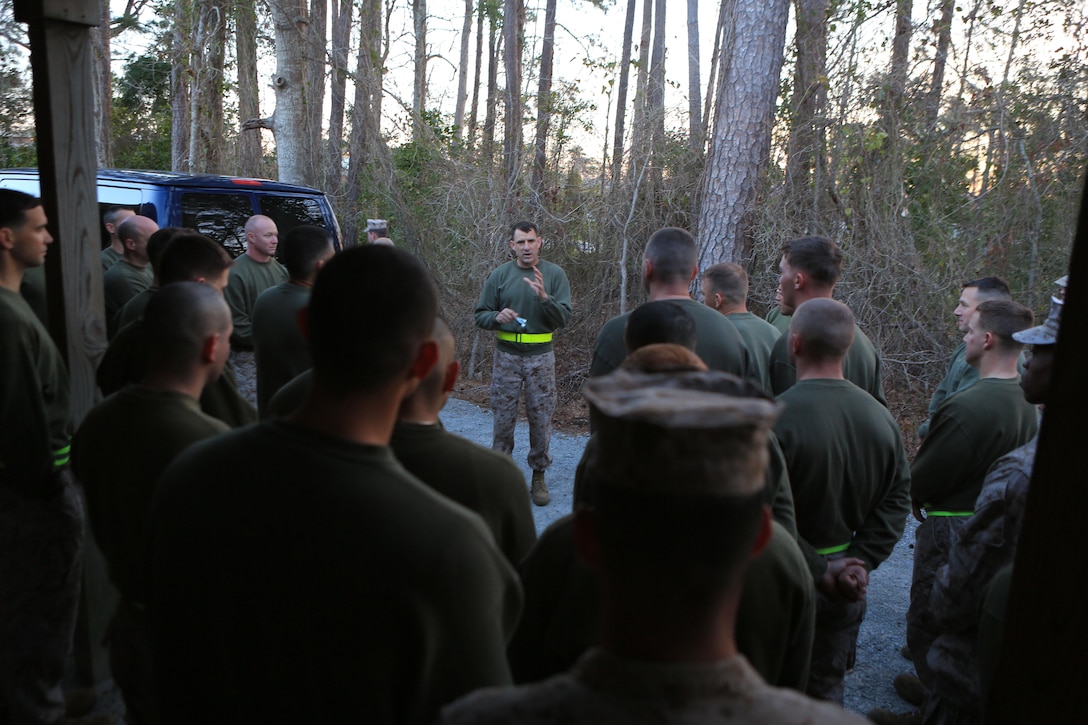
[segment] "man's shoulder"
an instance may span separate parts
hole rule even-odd
[[[557,274],[561,275],[565,277],[565,271],[561,266],[557,264],[544,259],[539,260],[537,265],[541,272],[547,276],[548,273]]]
[[[562,673],[542,681],[510,688],[498,687],[481,689],[457,700],[443,709],[438,722],[442,725],[479,725],[509,723],[514,722],[526,725],[549,725],[560,722],[572,724],[602,722],[596,718],[600,714],[596,709],[586,710],[579,701],[591,693],[583,687],[568,673]]]

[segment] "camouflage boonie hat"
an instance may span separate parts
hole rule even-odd
[[[1050,310],[1044,324],[1017,332],[1012,335],[1013,339],[1021,343],[1031,345],[1054,345],[1057,341],[1061,313],[1064,303],[1056,297],[1052,297]]]
[[[388,222],[384,219],[367,219],[366,232],[380,232],[388,230]]]
[[[608,375],[588,380],[583,394],[602,414],[592,451],[587,451],[586,472],[596,484],[633,492],[682,495],[735,496],[755,493],[764,489],[769,432],[782,407],[754,384],[723,372],[643,373],[620,369]]]

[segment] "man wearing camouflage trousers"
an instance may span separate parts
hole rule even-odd
[[[532,501],[539,506],[548,505],[550,498],[544,479],[544,471],[552,461],[549,451],[551,421],[557,402],[553,332],[569,323],[572,314],[570,286],[564,271],[559,266],[539,259],[543,240],[534,222],[523,221],[513,224],[509,244],[515,259],[494,270],[488,278],[475,311],[476,326],[486,330],[495,330],[497,339],[490,392],[494,421],[492,449],[512,454],[518,404],[524,390],[530,433],[530,450],[526,461],[533,471],[531,487]]]

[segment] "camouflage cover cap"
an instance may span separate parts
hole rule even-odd
[[[751,494],[763,489],[768,433],[782,407],[754,384],[723,372],[641,373],[620,369],[611,374],[586,381],[584,397],[602,413],[593,450],[587,455],[586,472],[597,484],[647,493],[726,496]]]
[[[1062,301],[1052,296],[1050,310],[1045,322],[1041,325],[1017,332],[1012,335],[1013,339],[1020,343],[1032,345],[1054,345],[1057,341],[1061,312],[1064,305]]]
[[[381,219],[367,219],[366,232],[378,232],[388,230],[388,224],[387,220]]]

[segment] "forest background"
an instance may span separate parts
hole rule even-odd
[[[457,336],[469,379],[485,378],[490,367],[490,336],[473,329],[471,312],[487,273],[507,257],[508,224],[523,217],[537,221],[546,240],[544,257],[565,267],[572,284],[575,319],[557,340],[558,374],[570,422],[580,423],[577,402],[597,331],[607,319],[643,301],[638,271],[645,239],[663,225],[685,226],[700,240],[700,266],[737,260],[750,270],[750,309],[761,315],[773,305],[780,245],[794,235],[823,234],[842,244],[848,263],[837,293],[883,353],[890,404],[906,431],[913,431],[958,339],[951,313],[961,282],[988,273],[1007,277],[1017,299],[1045,315],[1054,280],[1066,272],[1088,151],[1088,1],[1068,0],[702,0],[458,0],[103,0],[103,24],[94,31],[98,166],[268,177],[324,189],[335,206],[345,240],[356,240],[367,216],[389,218],[393,237],[428,263]],[[25,29],[12,19],[11,0],[0,0],[0,167],[36,165]]]

